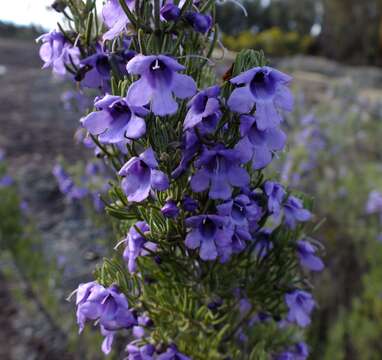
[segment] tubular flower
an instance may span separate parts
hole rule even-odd
[[[311,321],[310,318],[310,314],[313,310],[315,306],[315,302],[311,294],[305,291],[296,290],[292,292],[285,295],[285,300],[288,307],[289,311],[287,318],[288,322],[294,322],[301,327],[305,327],[309,325]]]
[[[281,118],[278,112],[279,109],[287,111],[291,111],[293,107],[293,98],[288,86],[291,80],[291,77],[273,68],[265,66],[266,67],[255,67],[231,79],[230,82],[236,85],[245,85],[235,89],[228,100],[228,105],[231,110],[243,114],[250,113],[255,104],[256,110],[257,126],[259,130],[263,130],[274,127],[281,122]]]
[[[220,106],[219,102],[218,97],[220,93],[220,87],[216,86],[213,86],[200,92],[191,99],[188,105],[189,109],[184,122],[184,129],[186,130],[192,128],[200,123],[205,120],[207,122],[213,120],[216,122],[220,119],[221,115]]]
[[[126,27],[129,22],[129,20],[118,0],[108,0],[104,6],[102,10],[102,14],[103,20],[109,30],[103,35],[103,40],[112,40],[122,32]],[[128,6],[130,10],[134,8],[134,0],[125,0],[126,5]]]
[[[80,53],[79,49],[68,42],[63,34],[55,30],[50,32],[42,35],[35,41],[42,41],[43,43],[40,48],[39,53],[40,57],[44,62],[43,68],[52,67],[54,73],[61,75],[65,75],[67,71],[66,70],[65,65],[73,63],[78,66]]]
[[[302,240],[301,240],[297,242],[297,252],[299,257],[300,263],[302,266],[312,271],[316,271],[318,272],[323,270],[324,268],[324,264],[322,260],[317,256],[315,255],[316,249],[310,242]]]
[[[196,85],[193,79],[189,76],[183,74],[179,74],[178,71],[183,71],[185,67],[172,58],[164,55],[152,55],[148,56],[138,55],[128,62],[127,67],[128,72],[132,74],[140,75],[140,79],[132,84],[129,88],[127,95],[127,99],[130,104],[137,106],[142,106],[150,104],[152,112],[156,115],[161,116],[174,114],[178,108],[178,104],[174,99],[174,95],[182,100],[190,97],[196,93]]]
[[[245,137],[236,146],[245,154],[247,161],[252,160],[252,166],[254,170],[262,169],[271,163],[274,151],[282,150],[284,148],[286,141],[286,135],[282,130],[276,127],[263,130],[258,129],[257,118],[249,115],[243,115],[240,117],[241,121],[240,127],[241,135]]]
[[[191,187],[194,192],[201,192],[210,188],[209,193],[209,197],[212,199],[220,199],[227,200],[231,195],[233,186],[240,187],[246,186],[249,182],[249,176],[245,169],[240,166],[242,162],[240,155],[240,153],[232,149],[227,149],[223,146],[219,144],[210,150],[205,148],[200,158],[196,160],[195,165],[197,170],[191,179]]]
[[[123,255],[124,260],[128,265],[128,269],[130,273],[136,272],[137,268],[136,260],[140,256],[144,256],[148,254],[148,250],[151,251],[156,251],[156,244],[148,241],[142,234],[150,230],[148,224],[142,221],[135,223],[135,226],[131,227],[125,241],[126,246]],[[137,227],[140,231],[138,233]]]
[[[133,139],[137,139],[143,136],[146,131],[146,126],[145,121],[141,118],[148,114],[148,112],[145,108],[132,106],[127,103],[125,99],[118,96],[106,95],[101,99],[96,101],[95,104],[97,111],[91,113],[81,120],[82,124],[92,135],[99,135],[99,141],[103,143],[115,144],[125,140],[126,138]]]
[[[168,176],[158,169],[158,164],[153,151],[150,147],[138,157],[133,157],[120,169],[119,174],[120,176],[124,177],[121,184],[123,190],[127,196],[127,199],[132,202],[140,202],[146,199],[149,195],[151,189],[162,191],[166,190],[169,186]]]
[[[200,258],[203,260],[215,260],[219,255],[224,260],[228,259],[232,251],[231,246],[233,230],[227,226],[228,224],[227,219],[224,217],[216,215],[199,215],[186,219],[186,224],[191,230],[186,237],[185,244],[190,249],[195,249],[200,248]]]

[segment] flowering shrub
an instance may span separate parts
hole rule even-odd
[[[115,257],[104,261],[95,274],[95,281],[79,285],[76,291],[77,320],[81,332],[88,321],[95,322],[104,337],[102,352],[111,353],[114,337],[126,333],[128,359],[215,359],[306,358],[308,351],[298,327],[308,326],[315,304],[304,272],[299,265],[317,271],[324,267],[304,231],[303,224],[311,219],[311,212],[305,208],[303,199],[292,194],[290,189],[265,176],[263,170],[285,146],[286,136],[281,129],[282,114],[293,109],[293,98],[289,88],[291,77],[269,66],[261,52],[241,51],[222,82],[214,77],[211,54],[218,41],[218,29],[214,23],[215,1],[171,1],[107,0],[101,11],[103,22],[102,27],[96,14],[95,0],[63,2],[68,25],[41,37],[44,66],[52,66],[54,72],[68,75],[84,91],[98,91],[93,107],[80,121],[96,151],[113,170],[105,207],[107,213],[118,220],[116,236],[124,239],[116,244]],[[61,169],[56,169],[56,175],[63,189],[75,189]]]

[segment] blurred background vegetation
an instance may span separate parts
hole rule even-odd
[[[277,57],[295,54],[309,54],[322,55],[332,59],[358,64],[382,64],[382,0],[376,0],[266,0],[244,0],[243,4],[249,16],[244,17],[242,9],[232,2],[227,2],[218,8],[218,17],[220,26],[224,34],[223,43],[228,48],[235,51],[245,48],[263,49],[268,55]]]
[[[318,225],[314,236],[324,244],[326,270],[312,279],[319,305],[307,340],[311,347],[311,360],[381,360],[382,356],[382,175],[382,49],[382,0],[247,0],[243,2],[249,16],[244,16],[241,8],[232,2],[226,2],[218,8],[218,22],[223,33],[221,41],[230,51],[222,61],[216,60],[219,76],[229,68],[234,52],[244,48],[263,49],[271,65],[293,75],[297,109],[283,123],[288,135],[288,151],[282,154],[271,170],[283,182],[314,197],[315,221]],[[0,279],[2,283],[0,290],[0,359],[101,359],[99,352],[99,336],[88,329],[84,336],[78,337],[72,305],[64,300],[79,282],[91,279],[89,268],[94,270],[99,259],[111,252],[110,245],[117,239],[110,239],[112,225],[94,209],[90,198],[70,200],[61,195],[51,170],[59,158],[78,187],[85,185],[86,159],[93,159],[93,153],[73,144],[73,134],[77,126],[83,100],[68,92],[68,84],[51,77],[48,72],[41,72],[35,38],[44,30],[40,27],[21,27],[0,21],[0,82],[8,85],[0,88],[0,146],[7,154],[0,164]],[[373,211],[368,211],[372,191],[378,196]],[[11,185],[3,186],[1,181],[9,173],[14,179]]]

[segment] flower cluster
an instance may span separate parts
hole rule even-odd
[[[116,246],[117,258],[106,262],[96,274],[98,281],[80,285],[77,291],[77,319],[81,332],[87,320],[96,321],[105,337],[102,350],[109,354],[116,330],[130,329],[137,339],[127,346],[128,359],[202,359],[239,358],[240,350],[237,339],[246,340],[249,354],[260,339],[251,338],[251,328],[284,315],[284,321],[306,327],[315,303],[303,280],[304,272],[298,269],[298,261],[306,270],[321,271],[324,264],[316,254],[317,247],[301,235],[302,225],[313,217],[302,200],[276,181],[266,178],[264,170],[286,143],[286,135],[282,129],[282,113],[292,111],[293,99],[289,86],[291,77],[267,65],[259,53],[252,51],[240,54],[224,82],[214,83],[204,71],[218,38],[213,21],[214,1],[168,1],[108,0],[101,11],[105,30],[100,33],[87,22],[75,43],[62,35],[60,52],[52,52],[49,62],[42,56],[46,66],[60,64],[73,73],[74,79],[83,91],[87,88],[98,89],[93,107],[81,120],[86,142],[114,170],[105,210],[119,220],[118,236],[122,235],[123,252]],[[82,194],[62,168],[56,167],[54,171],[61,190],[73,198]],[[290,340],[287,353],[305,354],[308,350]],[[81,58],[75,56],[74,43],[80,47]],[[47,36],[42,47],[53,46]],[[199,344],[189,346],[196,335]],[[274,354],[277,349],[267,348],[266,353]],[[87,18],[95,16],[90,8]],[[268,321],[258,320],[262,313]],[[212,51],[205,51],[208,43]]]

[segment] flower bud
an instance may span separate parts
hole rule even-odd
[[[180,16],[181,12],[180,8],[177,6],[171,3],[168,3],[161,8],[160,11],[161,16],[167,21],[177,21]]]
[[[179,213],[179,209],[176,204],[175,201],[171,200],[167,200],[165,204],[161,209],[162,214],[167,218],[173,218],[177,217]]]
[[[209,15],[198,13],[192,12],[188,12],[190,13],[186,14],[186,18],[189,23],[194,29],[196,31],[203,34],[210,30],[210,29],[212,25],[212,17]]]

